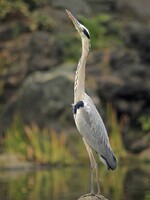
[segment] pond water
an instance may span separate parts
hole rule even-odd
[[[80,196],[89,192],[90,190],[90,167],[66,167],[64,168],[55,168],[44,170],[27,171],[23,170],[7,171],[0,172],[0,200],[77,200]],[[100,177],[101,190],[103,195],[110,200],[150,200],[150,165],[146,165],[142,166],[131,167],[125,166],[119,167],[116,171],[110,172],[105,170],[105,168],[101,166],[99,167]]]

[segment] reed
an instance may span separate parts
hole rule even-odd
[[[122,130],[121,123],[118,122],[117,118],[117,114],[115,110],[111,104],[109,103],[107,103],[106,108],[106,115],[110,129],[110,133],[109,136],[111,145],[118,159],[119,158],[125,158],[127,154],[127,153],[124,146],[122,136]]]
[[[83,149],[84,147],[83,143],[81,143],[81,138],[77,136],[79,135],[74,135],[68,136],[68,134],[64,132],[58,133],[56,131],[52,130],[46,128],[40,129],[37,124],[33,123],[29,126],[24,126],[19,116],[16,116],[12,125],[7,131],[6,136],[5,142],[6,144],[6,151],[11,154],[15,154],[20,155],[22,159],[26,160],[33,161],[40,164],[59,164],[64,165],[79,164],[83,157],[83,162],[85,161],[84,156],[86,153],[84,154],[85,149]],[[73,143],[75,142],[76,144]]]

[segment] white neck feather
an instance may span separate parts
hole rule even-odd
[[[85,92],[85,67],[87,59],[90,49],[90,40],[88,40],[88,39],[84,37],[85,38],[81,38],[82,42],[82,54],[78,64],[75,77],[74,88],[74,104],[75,104],[79,101],[83,99]]]

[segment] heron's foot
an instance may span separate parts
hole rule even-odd
[[[100,194],[95,194],[92,192],[86,194],[82,196],[81,197],[81,198],[90,197],[97,197],[97,199],[104,200],[102,199],[107,200]]]
[[[88,193],[84,195],[81,196],[82,198],[90,196],[96,196],[93,192],[89,192],[91,193]]]
[[[101,193],[101,191],[99,190],[96,195],[97,196],[102,196]]]
[[[99,199],[102,200],[109,200],[107,199],[99,193],[99,194],[94,195]]]

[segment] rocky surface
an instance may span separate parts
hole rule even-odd
[[[73,100],[73,79],[76,64],[68,64],[65,59],[75,56],[77,56],[76,63],[78,60],[78,54],[80,46],[76,46],[78,40],[72,32],[69,26],[69,22],[64,9],[69,9],[77,15],[81,14],[87,17],[93,16],[101,10],[106,12],[111,11],[116,15],[116,19],[121,23],[126,16],[120,14],[117,10],[125,10],[131,3],[124,5],[124,1],[118,1],[118,4],[114,1],[93,1],[89,0],[85,1],[76,1],[75,5],[70,1],[51,0],[49,6],[44,3],[37,4],[31,0],[28,6],[33,14],[29,18],[27,14],[20,11],[9,13],[0,21],[0,111],[0,126],[1,130],[0,134],[4,133],[13,120],[15,114],[19,113],[25,123],[30,123],[35,122],[41,127],[46,126],[58,129],[68,127],[72,127],[73,123],[71,107]],[[105,102],[111,102],[116,110],[119,120],[123,116],[127,116],[129,121],[128,126],[128,130],[132,129],[141,132],[139,124],[139,117],[143,115],[149,116],[150,112],[149,101],[150,103],[150,72],[149,68],[150,62],[150,44],[149,40],[150,34],[150,29],[148,28],[147,15],[142,15],[142,21],[137,19],[138,11],[129,23],[127,18],[122,25],[123,30],[121,34],[123,44],[118,47],[107,49],[94,50],[89,57],[87,68],[87,88],[90,88],[92,96],[100,99]],[[147,143],[143,142],[139,150],[138,142],[132,145],[132,140],[128,139],[125,134],[124,138],[130,146],[130,150],[134,152],[139,152],[148,147]],[[132,9],[137,9],[133,2]],[[100,110],[99,99],[97,105]],[[133,14],[129,8],[128,12]],[[62,66],[64,59],[66,63]],[[114,32],[114,30],[109,30],[109,32]]]
[[[17,92],[16,96],[9,104],[6,108],[1,119],[1,122],[3,125],[0,130],[6,123],[6,129],[11,123],[16,112],[21,116],[24,123],[29,124],[34,121],[41,127],[48,126],[48,127],[58,129],[58,130],[64,126],[63,129],[65,129],[67,124],[73,122],[72,113],[72,109],[71,105],[73,100],[73,84],[72,73],[70,69],[75,68],[69,65],[65,67],[62,66],[56,70],[52,71],[42,72],[37,72],[33,73],[27,77],[20,88]],[[62,74],[61,70],[64,70]]]

